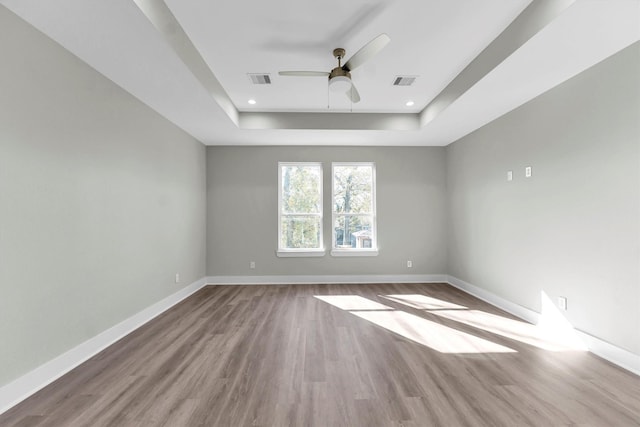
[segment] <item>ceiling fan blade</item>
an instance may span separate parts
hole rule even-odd
[[[350,89],[345,92],[345,93],[352,103],[356,103],[360,102],[361,99],[359,94],[356,88],[353,84],[353,81]]]
[[[311,76],[324,77],[328,77],[330,73],[329,72],[309,71],[281,71],[277,73],[281,76]]]
[[[364,46],[358,51],[346,62],[342,68],[347,71],[353,70],[372,58],[380,52],[390,41],[390,37],[386,33],[382,33]]]

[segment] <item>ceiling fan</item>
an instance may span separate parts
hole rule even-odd
[[[352,81],[350,72],[375,56],[390,42],[390,38],[387,34],[382,33],[369,42],[359,50],[343,65],[341,63],[346,51],[342,48],[337,48],[333,50],[333,55],[338,61],[338,66],[332,69],[331,72],[311,71],[281,71],[277,74],[283,76],[322,77],[328,77],[329,89],[335,92],[344,92],[351,102],[356,103],[360,101],[360,96]]]

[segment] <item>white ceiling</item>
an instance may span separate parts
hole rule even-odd
[[[530,4],[532,0],[364,0],[334,1],[287,0],[218,2],[201,0],[165,0],[167,5],[239,112],[302,112],[310,115],[328,111],[348,115],[355,113],[401,113],[406,117],[416,116]],[[142,101],[205,144],[350,145],[446,145],[529,100],[640,39],[640,0],[577,0],[427,124],[415,130],[374,130],[302,129],[240,129],[200,82],[132,0],[59,0],[51,3],[34,0],[0,0],[4,5]],[[279,77],[278,70],[309,70],[328,71],[337,65],[330,52],[336,47],[346,48],[348,58],[372,38],[385,31],[392,41],[379,55],[351,74],[363,100],[352,106],[343,94],[328,93],[326,78]],[[270,73],[273,85],[253,86],[246,73]],[[396,75],[419,75],[412,87],[395,87],[391,84]],[[416,102],[413,107],[404,106],[407,99]],[[246,102],[249,98],[258,101],[253,107]]]
[[[266,111],[327,111],[327,78],[279,77],[278,70],[302,70],[329,71],[338,65],[331,51],[339,46],[347,50],[347,58],[380,33],[387,33],[393,41],[374,59],[352,72],[352,78],[363,100],[352,107],[355,112],[418,112],[502,31],[526,7],[530,0],[465,0],[443,1],[407,0],[386,1],[378,0],[330,0],[326,1],[280,0],[265,2],[227,2],[221,7],[220,2],[167,0],[168,5],[240,111],[253,109],[246,101],[252,97],[258,102],[254,108]],[[247,72],[263,72],[272,74],[273,84],[267,87],[250,85]],[[331,93],[329,103],[331,110],[350,109],[350,104],[344,95]],[[419,75],[413,87],[394,87],[392,83],[396,75]],[[410,99],[416,103],[411,109],[404,104]]]

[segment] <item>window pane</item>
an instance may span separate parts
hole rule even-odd
[[[288,249],[315,249],[320,248],[321,237],[320,234],[320,226],[321,218],[318,216],[292,216],[288,215],[281,218],[281,247]]]
[[[282,198],[281,205],[283,213],[321,213],[321,198],[320,194],[321,178],[321,171],[319,166],[290,165],[281,167],[282,178]]]
[[[336,249],[353,248],[373,248],[372,223],[372,216],[337,215],[335,218],[334,231],[334,240]]]
[[[334,193],[334,212],[339,213],[372,213],[372,200],[373,168],[369,165],[354,165],[352,166],[334,166],[334,173],[333,181]]]

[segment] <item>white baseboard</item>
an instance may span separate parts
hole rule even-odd
[[[576,333],[590,352],[637,375],[640,375],[640,356],[602,340],[594,336],[579,330],[575,329]],[[453,286],[507,312],[536,325],[540,318],[540,314],[532,310],[504,299],[492,293],[452,276],[448,276],[447,282]]]
[[[492,293],[455,277],[449,275],[447,281],[451,285],[490,304],[533,324],[537,324],[540,316],[537,312],[502,298]]]
[[[315,275],[253,276],[209,276],[206,279],[208,285],[260,285],[283,284],[356,284],[379,283],[447,283],[448,276],[444,274],[401,274],[399,275]]]
[[[635,374],[640,376],[640,356],[602,340],[598,338],[579,330],[576,330],[577,335],[581,339],[588,349],[588,350],[596,355]]]
[[[46,363],[0,388],[0,414],[1,414],[54,381],[109,346],[205,286],[206,282],[204,277],[134,315]]]

